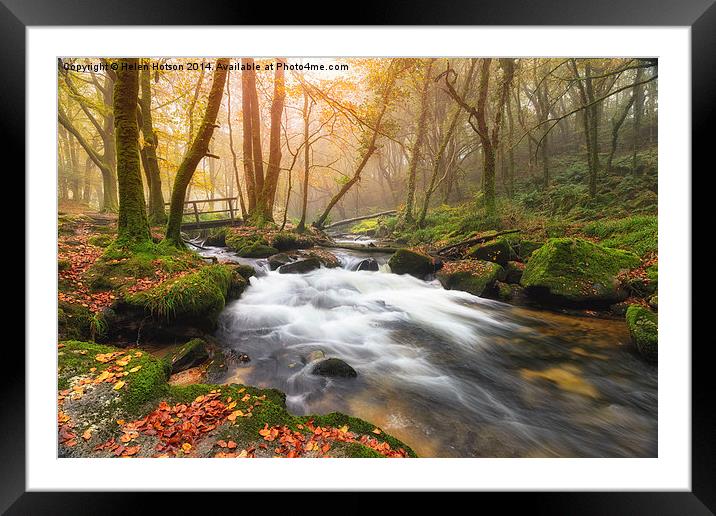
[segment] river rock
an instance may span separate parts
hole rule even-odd
[[[521,284],[526,288],[529,295],[539,300],[564,305],[597,306],[606,306],[625,299],[626,293],[617,277],[620,271],[636,267],[641,261],[634,253],[605,247],[586,240],[571,238],[555,238],[547,241],[541,248],[534,252],[526,266],[521,279]]]
[[[315,257],[310,257],[283,265],[278,268],[278,272],[282,274],[297,274],[306,273],[321,267],[321,263],[319,259]]]
[[[284,265],[291,263],[293,260],[288,254],[284,253],[280,253],[272,256],[268,258],[268,262],[270,270],[275,270]]]
[[[201,365],[209,359],[209,355],[204,339],[195,338],[181,346],[170,358],[171,372],[173,374]]]
[[[476,259],[490,261],[505,266],[508,261],[516,259],[518,257],[515,250],[513,249],[515,240],[504,236],[491,241],[479,244],[469,249],[468,256]]]
[[[408,274],[421,279],[435,271],[435,266],[431,257],[425,254],[416,251],[405,249],[400,249],[393,254],[388,263],[392,272],[396,274]]]
[[[322,360],[314,365],[311,371],[311,374],[329,377],[341,377],[345,378],[350,377],[357,377],[357,372],[352,367],[342,360],[337,358],[327,358],[329,359]]]
[[[491,292],[494,288],[496,281],[502,277],[504,270],[499,264],[492,262],[480,260],[460,260],[447,263],[444,268],[437,273],[437,278],[445,289],[452,290],[459,290],[467,292],[477,296],[485,296]]]
[[[525,267],[523,263],[515,261],[508,261],[504,267],[505,271],[505,277],[504,281],[509,284],[519,284]]]
[[[361,271],[361,270],[372,271],[379,271],[379,265],[377,261],[373,258],[368,258],[361,261],[358,265],[356,270]]]
[[[646,359],[653,362],[657,362],[658,352],[658,315],[648,309],[638,305],[631,305],[626,312],[626,320],[632,340],[636,346],[640,354]]]

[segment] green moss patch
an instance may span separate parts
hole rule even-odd
[[[657,361],[658,355],[658,318],[657,314],[646,308],[638,305],[630,305],[626,312],[626,320],[632,340],[641,354],[649,361]]]
[[[236,231],[228,231],[225,238],[226,246],[235,251],[238,256],[250,258],[265,258],[279,252],[276,248],[270,246],[268,241],[261,233],[240,233]]]
[[[213,322],[223,309],[232,277],[232,272],[230,267],[223,265],[208,265],[196,271],[162,283],[155,287],[127,296],[126,300],[129,304],[142,307],[146,311],[157,317],[167,320],[179,319],[184,317],[197,318],[205,318]]]
[[[656,215],[637,215],[619,219],[594,221],[586,225],[583,230],[586,235],[599,238],[602,245],[610,247],[628,250],[634,252],[642,257],[658,251],[658,219]]]
[[[638,266],[641,260],[634,253],[605,247],[582,239],[560,238],[548,240],[539,250],[535,251],[528,262],[521,279],[521,284],[537,297],[568,304],[608,304],[616,302],[624,298],[617,276],[620,271]]]
[[[434,263],[431,257],[423,253],[417,251],[405,249],[399,249],[390,259],[388,263],[392,272],[396,274],[409,274],[422,279],[425,276],[434,272],[435,268]]]
[[[452,290],[459,290],[467,292],[477,296],[482,296],[490,292],[497,280],[504,276],[504,270],[499,264],[482,260],[461,260],[447,263],[437,274],[437,278],[445,289]]]

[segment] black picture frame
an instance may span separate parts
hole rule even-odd
[[[716,91],[716,6],[713,0],[607,0],[599,2],[584,0],[480,0],[455,0],[451,2],[363,0],[350,15],[339,16],[334,6],[320,0],[280,16],[276,4],[217,0],[210,3],[180,0],[0,0],[0,69],[3,75],[0,90],[0,141],[19,158],[19,166],[24,166],[26,85],[26,27],[31,26],[95,25],[320,25],[487,25],[614,26],[686,26],[691,28],[692,116],[692,157],[694,163],[705,162],[712,145],[708,135],[715,122],[712,92]],[[528,505],[530,512],[538,514],[712,514],[716,509],[716,429],[708,380],[711,366],[706,356],[709,345],[692,347],[692,490],[688,492],[557,493],[485,494],[480,496],[495,498],[503,510]],[[124,513],[147,503],[141,499],[151,495],[134,493],[25,492],[25,353],[21,347],[7,345],[3,351],[4,362],[14,364],[3,369],[0,408],[2,423],[0,438],[0,510],[12,514],[116,514]],[[191,503],[184,494],[170,493],[172,507],[188,512]],[[361,506],[345,500],[347,508]],[[690,342],[677,343],[686,349]]]

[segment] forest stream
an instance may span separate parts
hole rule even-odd
[[[252,265],[259,271],[239,300],[229,303],[221,315],[217,335],[224,346],[249,355],[252,361],[229,369],[225,381],[278,389],[286,393],[288,410],[296,415],[341,411],[369,420],[410,445],[422,457],[653,457],[657,455],[657,368],[636,356],[625,321],[519,307],[444,288],[436,281],[423,281],[408,275],[390,274],[387,264],[389,255],[372,252],[334,250],[341,262],[341,268],[323,268],[304,274],[283,274],[269,270],[266,260],[241,259],[222,248],[207,248],[200,254]],[[357,378],[328,378],[311,374],[310,359],[316,355],[343,359],[358,372]],[[378,271],[355,270],[365,257],[372,257],[381,265]]]

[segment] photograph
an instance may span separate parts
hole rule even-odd
[[[658,458],[658,287],[659,57],[560,57],[480,56],[402,57],[190,57],[176,56],[120,57],[64,56],[56,58],[57,390],[57,458]]]

